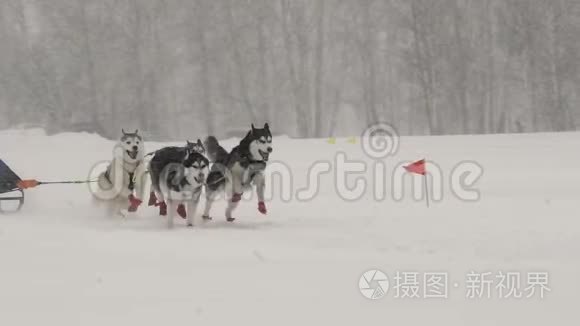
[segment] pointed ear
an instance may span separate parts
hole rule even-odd
[[[269,124],[267,123],[264,124],[264,129],[269,130]]]
[[[127,133],[123,130],[125,129],[122,129],[122,133],[123,135],[127,135]]]
[[[191,145],[193,144],[188,140],[186,140],[186,143],[188,146]]]
[[[198,138],[197,143],[198,145],[203,146],[203,144],[201,140],[199,139]]]
[[[137,128],[134,133],[136,136],[139,132],[139,131]]]
[[[251,134],[253,134],[255,130],[254,124],[252,122],[251,127]]]

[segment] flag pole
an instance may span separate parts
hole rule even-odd
[[[426,198],[426,202],[428,208],[429,206],[429,189],[427,179],[427,174],[424,174],[423,176],[424,178],[425,190]]]

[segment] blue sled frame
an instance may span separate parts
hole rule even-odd
[[[13,172],[4,162],[4,161],[0,159],[0,213],[10,213],[19,211],[22,207],[24,203],[24,194],[23,190],[18,187],[18,182],[21,181],[20,177]],[[8,210],[6,207],[8,202],[13,203],[10,204]]]

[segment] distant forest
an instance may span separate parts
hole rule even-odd
[[[115,139],[122,129],[141,129],[149,138],[162,140],[201,137],[210,133],[222,137],[238,135],[251,124],[268,121],[275,133],[299,137],[320,137],[360,134],[366,126],[380,120],[394,125],[401,134],[423,135],[529,132],[577,130],[580,124],[580,1],[576,0],[52,0],[1,0],[0,5],[0,128],[43,127],[50,133],[65,131],[90,131]]]

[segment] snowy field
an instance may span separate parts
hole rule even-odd
[[[479,202],[464,202],[452,194],[445,174],[444,200],[429,207],[409,197],[398,203],[392,199],[387,186],[387,199],[376,202],[370,192],[359,201],[344,201],[337,194],[333,173],[321,175],[319,193],[311,201],[283,201],[276,195],[268,203],[269,215],[258,214],[255,200],[243,202],[236,212],[237,222],[227,224],[223,217],[223,202],[215,205],[212,222],[188,230],[181,219],[174,230],[167,230],[163,219],[151,208],[142,206],[136,215],[124,218],[106,216],[94,206],[86,185],[46,185],[27,191],[25,208],[17,214],[0,215],[0,325],[140,325],[363,325],[577,325],[580,290],[580,133],[556,134],[432,137],[402,137],[398,154],[385,160],[389,172],[399,162],[426,157],[438,164],[446,175],[459,161],[474,160],[484,168],[484,174],[476,185],[482,194]],[[0,131],[0,157],[23,178],[34,178],[45,181],[86,179],[91,166],[112,156],[113,143],[89,134],[64,134],[47,137],[41,130]],[[275,137],[272,159],[286,163],[292,171],[294,192],[306,183],[308,167],[318,161],[332,161],[339,150],[351,160],[364,160],[370,165],[366,176],[371,184],[371,162],[358,145],[339,138],[334,145],[324,140],[295,140]],[[549,272],[549,290],[543,298],[502,299],[492,287],[492,298],[467,298],[466,274],[470,272],[510,272]],[[393,279],[396,272],[443,272],[449,274],[448,299],[397,298]],[[391,287],[383,299],[369,300],[359,292],[359,278],[365,271],[377,268],[390,277]],[[147,143],[148,152],[166,144]],[[223,142],[229,150],[236,140]]]

